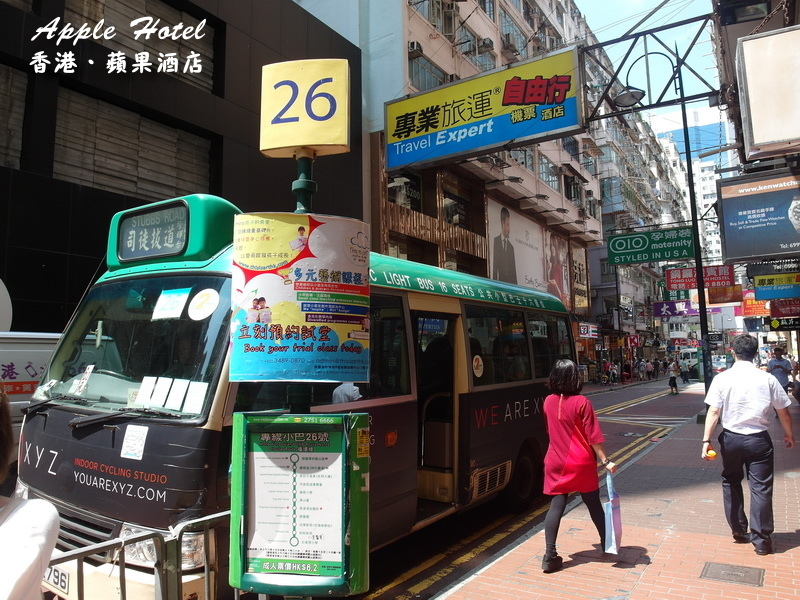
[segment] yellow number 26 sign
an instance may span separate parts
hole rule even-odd
[[[349,67],[346,59],[294,60],[262,66],[262,89],[260,135],[260,150],[266,156],[274,158],[292,158],[298,149],[312,150],[317,156],[349,152]]]

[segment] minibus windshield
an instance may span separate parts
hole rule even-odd
[[[144,408],[143,414],[192,418],[202,414],[214,382],[219,375],[228,341],[230,306],[230,278],[223,275],[194,275],[190,276],[165,276],[122,280],[97,285],[91,289],[65,331],[40,386],[34,395],[35,400],[85,407],[100,411],[119,412],[122,407]]]

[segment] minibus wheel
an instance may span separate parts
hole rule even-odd
[[[510,510],[517,512],[527,509],[530,505],[542,492],[543,478],[543,466],[541,460],[537,460],[536,455],[526,444],[520,451],[514,464],[511,480],[503,493],[503,500]]]

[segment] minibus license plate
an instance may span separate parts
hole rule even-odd
[[[44,579],[47,583],[66,594],[69,594],[69,573],[57,567],[51,566],[46,571]]]

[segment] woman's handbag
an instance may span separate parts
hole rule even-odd
[[[622,526],[619,494],[617,494],[614,486],[612,474],[608,471],[606,474],[606,482],[608,501],[603,504],[605,519],[605,526],[606,532],[604,546],[604,552],[614,554],[618,554],[621,546]]]

